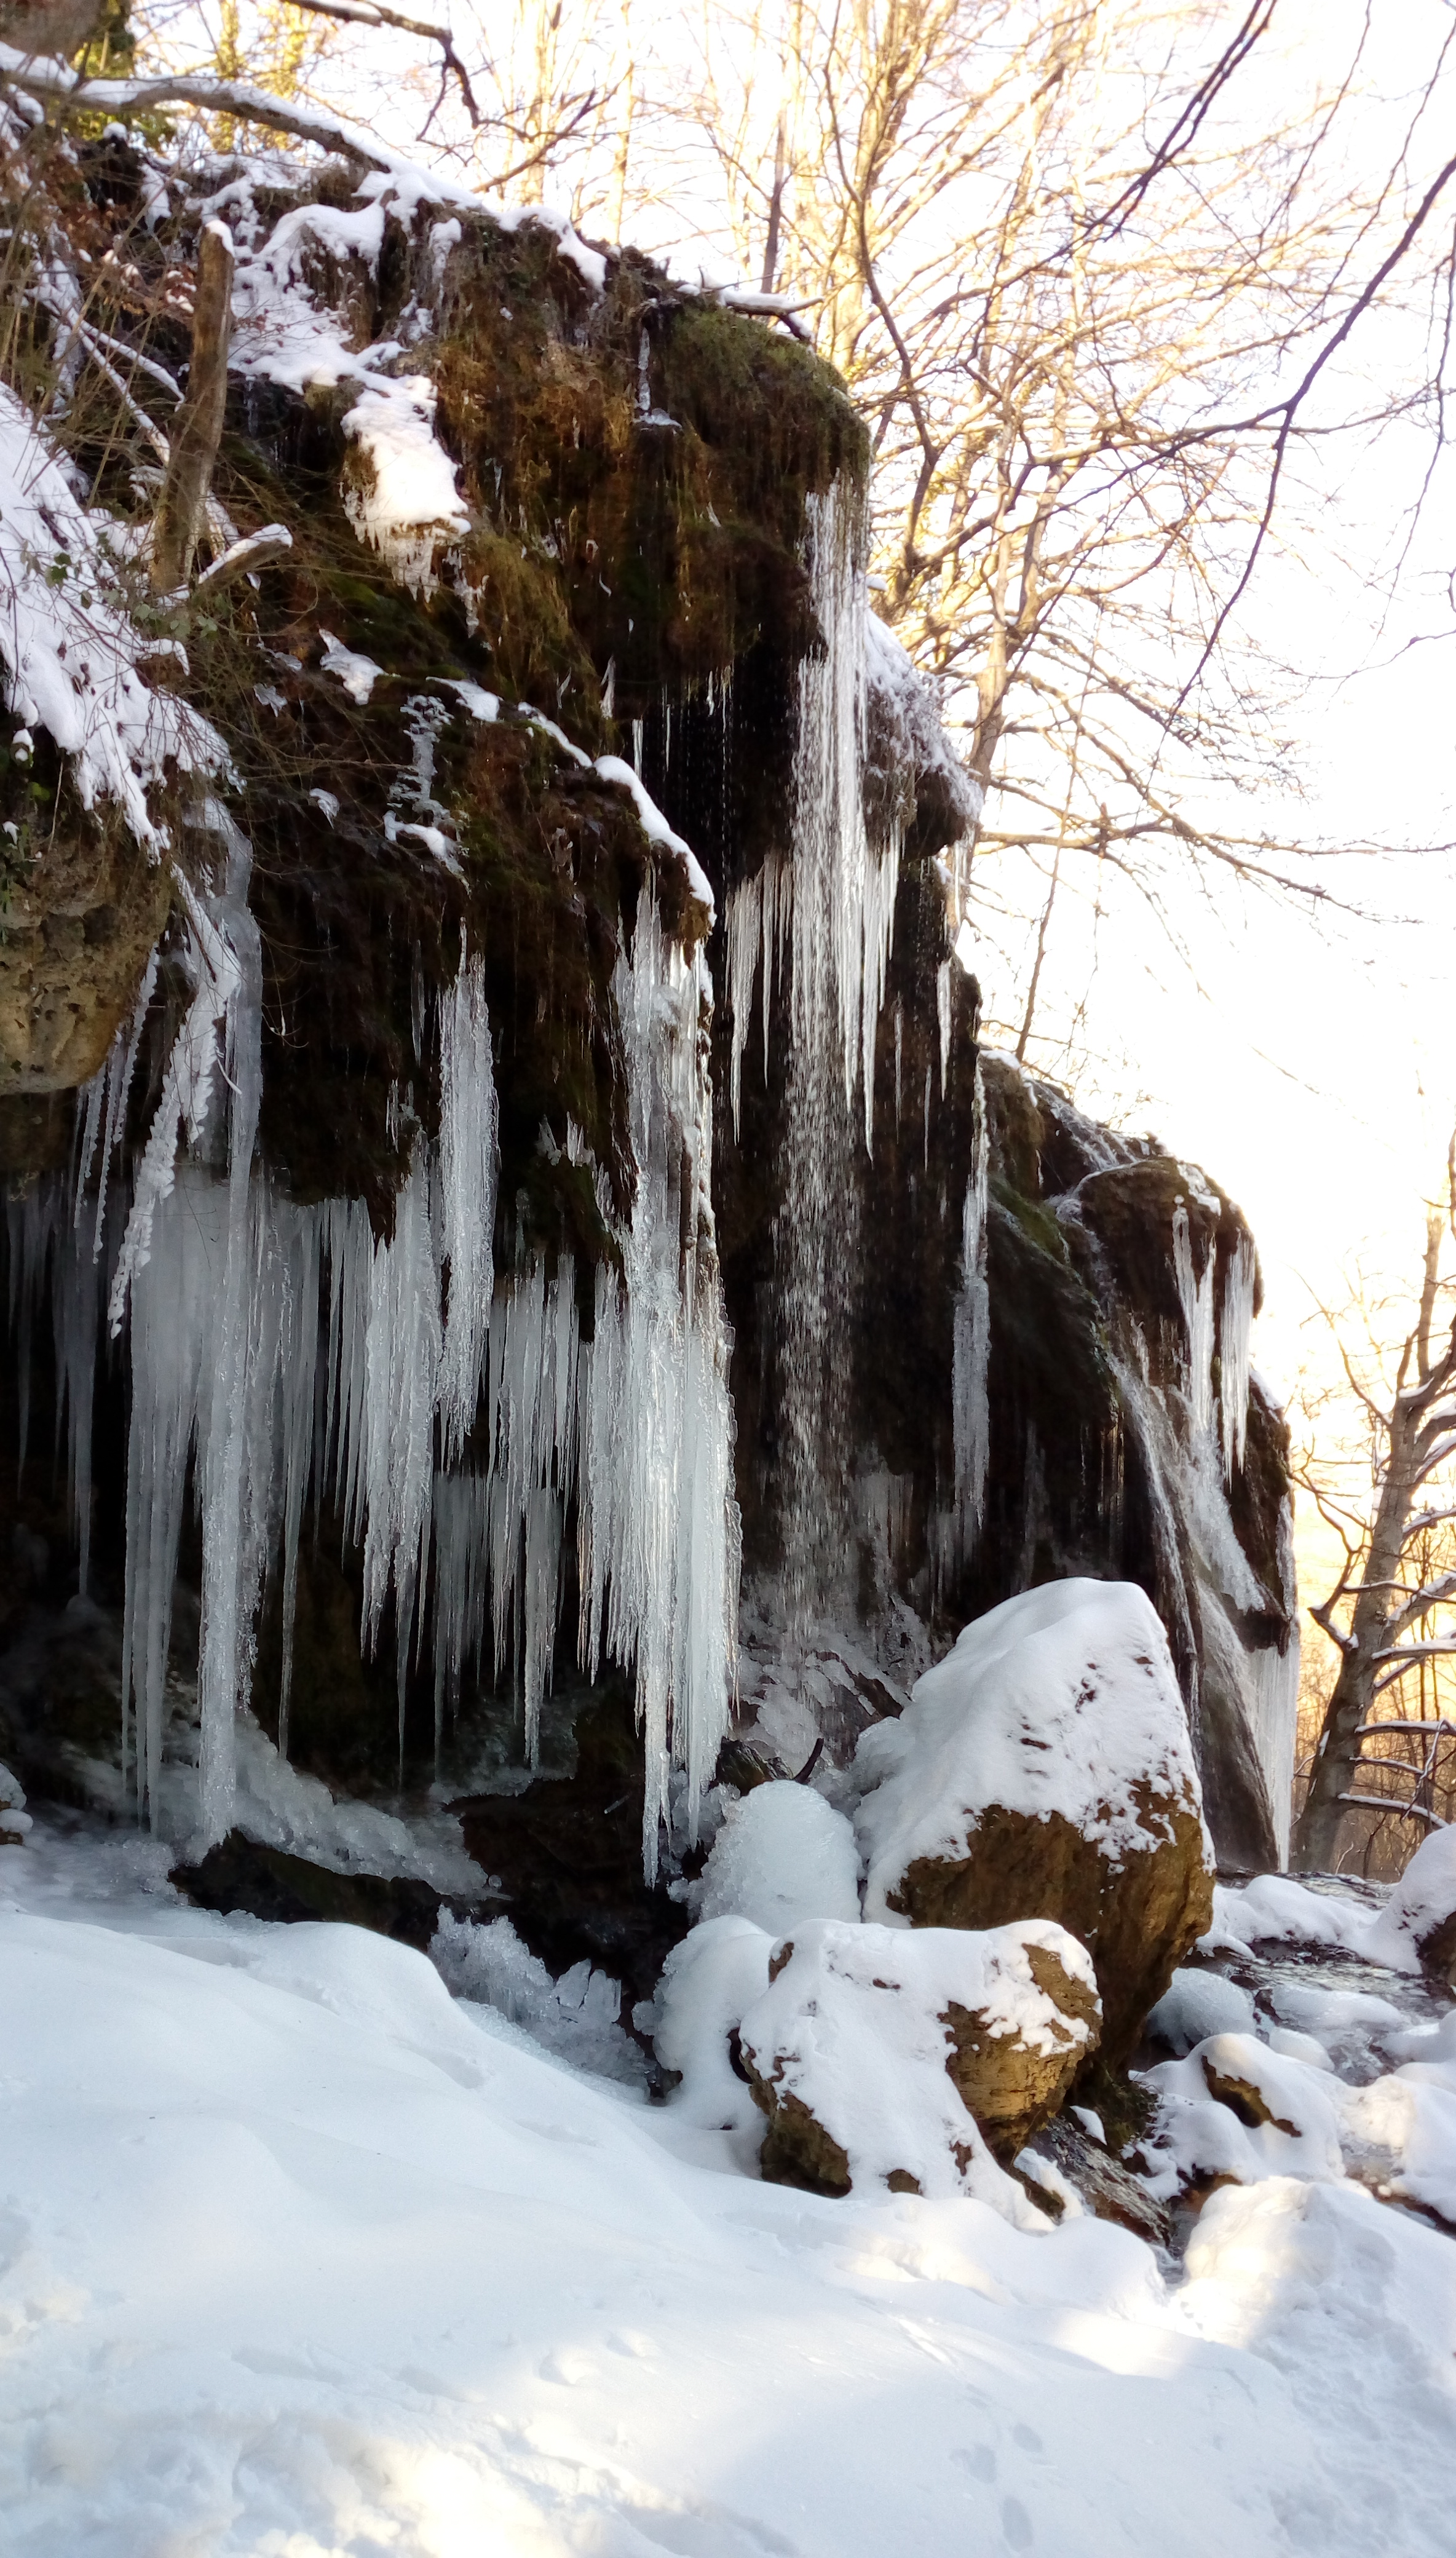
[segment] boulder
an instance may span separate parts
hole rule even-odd
[[[1004,2208],[1011,2186],[995,2162],[1011,2159],[1060,2106],[1078,2070],[1096,2045],[1100,2019],[1092,1966],[1085,1950],[1054,1923],[1031,1921],[978,1934],[952,1929],[908,1930],[816,1920],[775,1950],[769,1988],[742,2018],[739,2052],[757,2102],[769,2120],[760,2161],[765,2177],[832,2196],[871,2184],[935,2197],[969,2192]]]
[[[242,1911],[263,1919],[293,1923],[325,1920],[353,1925],[396,1939],[422,1952],[429,1947],[444,1911],[469,1915],[471,1904],[453,1902],[432,1885],[416,1878],[339,1871],[255,1840],[235,1827],[195,1863],[180,1863],[170,1871],[171,1884],[198,1907],[225,1913]]]
[[[1102,2004],[1102,2054],[1113,2065],[1126,2060],[1148,2011],[1167,1989],[1178,1962],[1212,1922],[1213,1870],[1190,1736],[1163,1629],[1145,1593],[1131,1584],[1070,1580],[1022,1594],[966,1628],[948,1657],[919,1680],[905,1716],[868,1732],[858,1747],[854,1772],[866,1787],[856,1818],[867,1866],[865,1919],[907,1919],[914,1927],[982,1929],[1034,1918],[1057,1920],[1091,1951]]]

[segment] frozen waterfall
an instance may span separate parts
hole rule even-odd
[[[630,1215],[616,1219],[603,1176],[596,1187],[621,1257],[596,1273],[594,1338],[582,1340],[571,1261],[495,1269],[498,1111],[484,971],[468,947],[438,1009],[439,1137],[432,1141],[396,1095],[392,1118],[409,1160],[388,1238],[376,1236],[361,1200],[295,1206],[254,1159],[261,1082],[258,942],[246,902],[247,846],[221,826],[228,878],[216,895],[184,887],[179,958],[193,991],[169,1058],[118,1246],[113,1149],[141,1027],[135,1022],[80,1100],[80,1188],[56,1179],[10,1209],[13,1322],[29,1328],[49,1270],[74,1507],[83,1539],[90,1508],[90,1410],[104,1305],[130,1356],[122,1720],[139,1811],[157,1821],[173,1596],[189,1482],[202,1528],[201,1826],[218,1838],[232,1817],[234,1716],[249,1694],[264,1581],[281,1572],[284,1658],[278,1736],[285,1749],[298,1547],[306,1501],[334,1501],[363,1559],[363,1642],[372,1647],[392,1604],[400,1703],[432,1610],[437,1718],[490,1630],[495,1670],[514,1661],[531,1760],[558,1633],[563,1536],[574,1512],[580,1584],[579,1657],[592,1674],[606,1653],[634,1672],[647,1759],[643,1856],[652,1876],[672,1768],[684,1771],[689,1820],[717,1763],[733,1674],[739,1550],[724,1323],[710,1201],[709,984],[702,961],[666,936],[650,886],[613,978],[637,1178]]]

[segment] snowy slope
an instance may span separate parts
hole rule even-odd
[[[354,1930],[225,1920],[176,1906],[141,1846],[2,1852],[0,1927],[0,2510],[14,2558],[354,2558],[384,2550],[426,2558],[840,2558],[1006,2549],[1062,2558],[1133,2558],[1133,2553],[1444,2553],[1456,2428],[1456,2288],[1450,2242],[1353,2190],[1276,2180],[1209,2202],[1181,2288],[1167,2289],[1146,2247],[1087,2218],[1045,2235],[1020,2234],[973,2202],[823,2202],[753,2182],[739,2146],[544,2058],[489,2012],[453,2003],[423,1957]],[[1379,2440],[1400,2443],[1398,2464],[1367,2457]]]

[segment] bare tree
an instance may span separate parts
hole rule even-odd
[[[1419,1830],[1442,1824],[1436,1802],[1448,1793],[1456,1723],[1444,1711],[1440,1664],[1456,1658],[1456,1490],[1451,1479],[1456,1452],[1456,1282],[1442,1274],[1443,1249],[1456,1224],[1456,1145],[1453,1139],[1446,1205],[1428,1213],[1419,1298],[1382,1384],[1342,1342],[1344,1368],[1369,1433],[1368,1487],[1364,1495],[1332,1481],[1333,1468],[1306,1460],[1302,1479],[1344,1546],[1345,1559],[1334,1588],[1311,1613],[1338,1654],[1338,1672],[1323,1717],[1294,1842],[1294,1862],[1308,1870],[1332,1867],[1344,1818],[1350,1809],[1399,1815]]]
[[[709,16],[702,37],[697,111],[718,152],[722,197],[742,267],[816,305],[816,344],[842,370],[874,433],[875,551],[885,617],[944,689],[946,713],[988,797],[979,839],[981,924],[991,889],[1025,918],[1023,1054],[1059,896],[1120,878],[1156,904],[1191,868],[1320,905],[1332,890],[1297,831],[1280,840],[1243,811],[1297,775],[1292,742],[1301,676],[1262,647],[1246,595],[1259,556],[1339,549],[1324,449],[1333,430],[1374,416],[1337,372],[1354,330],[1374,307],[1444,308],[1445,191],[1453,171],[1426,151],[1427,81],[1383,170],[1351,151],[1346,128],[1360,111],[1358,60],[1324,83],[1253,79],[1275,13],[1130,0],[794,0]],[[1402,382],[1384,404],[1393,417],[1412,394]]]

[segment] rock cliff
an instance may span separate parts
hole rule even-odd
[[[0,938],[0,1127],[16,1359],[5,1383],[3,1477],[14,1547],[0,1752],[36,1782],[218,1839],[235,1823],[348,1863],[277,1778],[266,1822],[238,1758],[239,1715],[340,1795],[466,1801],[465,1831],[546,1959],[613,1958],[644,1995],[683,1921],[651,1877],[681,1865],[715,1770],[740,1783],[851,1749],[973,1614],[1042,1579],[1076,1573],[1140,1582],[1168,1630],[1218,1847],[1234,1863],[1275,1858],[1297,1671],[1282,1424],[1246,1364],[1257,1265],[1239,1212],[1201,1173],[1089,1123],[1060,1092],[979,1050],[967,837],[976,804],[921,681],[866,608],[862,570],[865,433],[835,377],[775,321],[414,172],[267,156],[180,160],[118,132],[77,143],[11,131],[6,181],[23,259],[20,349],[3,388],[6,465],[36,519],[11,543],[0,748],[7,899]],[[147,535],[188,360],[200,234],[224,221],[235,258],[226,411],[194,588],[153,595]]]

